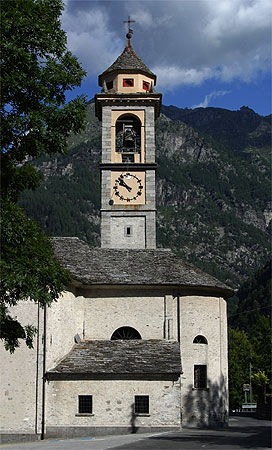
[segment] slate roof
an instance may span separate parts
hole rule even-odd
[[[71,273],[73,279],[83,285],[89,286],[94,285],[130,285],[161,286],[174,286],[196,288],[205,288],[211,291],[215,291],[222,296],[229,297],[233,295],[233,290],[220,281],[190,264],[182,260],[169,249],[141,249],[137,250],[93,248],[78,238],[74,237],[58,237],[53,239],[56,257]]]
[[[97,375],[127,375],[136,376],[181,374],[181,359],[179,343],[177,341],[155,340],[115,340],[111,341],[103,340],[94,340],[92,341],[84,341],[78,344],[75,344],[71,351],[53,368],[47,372],[47,379],[53,374],[66,375],[82,375],[86,376]]]
[[[137,55],[132,47],[125,47],[122,53],[109,68],[104,71],[99,77],[99,85],[102,86],[102,78],[106,75],[118,71],[132,73],[138,72],[148,74],[152,78],[154,78],[154,83],[156,80],[156,75],[152,72],[150,70],[143,62],[139,56]]]

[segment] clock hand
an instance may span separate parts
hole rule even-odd
[[[129,192],[133,189],[125,183],[123,179],[119,177],[118,179],[119,183],[119,185],[125,187]]]

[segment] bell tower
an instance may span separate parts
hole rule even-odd
[[[155,121],[160,113],[161,99],[162,95],[155,92],[156,77],[136,54],[131,45],[132,30],[130,28],[130,17],[128,23],[127,43],[123,52],[112,65],[99,76],[99,84],[102,88],[101,93],[95,96],[96,115],[102,122],[101,198],[101,248],[143,249],[156,247],[156,215],[155,192],[155,173],[156,169],[155,154]]]

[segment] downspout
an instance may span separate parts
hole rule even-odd
[[[35,434],[38,434],[38,406],[39,386],[39,349],[40,329],[40,306],[38,302],[38,304],[37,325],[37,340],[36,363],[36,402],[35,421]]]
[[[180,344],[180,297],[178,294],[177,299],[177,339]]]
[[[43,374],[42,381],[43,379],[42,390],[42,411],[41,430],[41,440],[44,440],[45,434],[45,385],[46,381],[45,377],[46,369],[46,304],[44,307],[44,324],[43,343]]]
[[[180,322],[180,297],[178,294],[177,299],[177,338],[179,345],[180,346],[181,337]],[[181,373],[179,378],[180,396],[180,427],[182,428],[183,417],[182,408],[182,398],[181,393],[182,395],[182,389],[181,376],[183,372],[182,367],[182,360],[181,362]],[[180,352],[181,352],[181,348],[180,348]]]

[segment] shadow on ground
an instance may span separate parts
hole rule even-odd
[[[203,434],[198,434],[186,436],[186,430],[178,434],[165,435],[161,436],[156,436],[149,438],[155,441],[163,441],[184,443],[194,441],[195,444],[198,443],[200,448],[209,444],[208,448],[224,446],[231,448],[233,445],[236,449],[238,445],[242,449],[271,448],[271,430],[269,426],[260,426],[256,427],[252,426],[246,426],[244,427],[230,427],[229,429],[219,432],[213,433],[212,430],[203,429]]]

